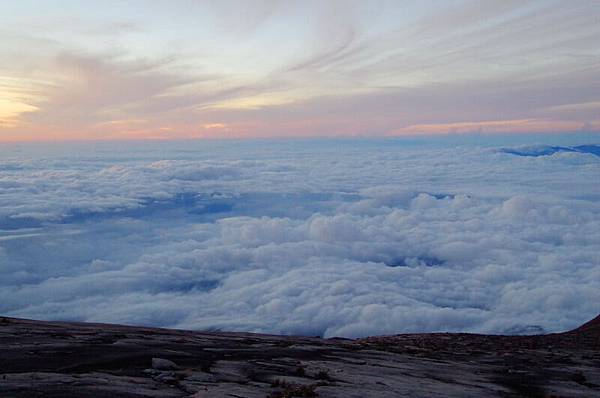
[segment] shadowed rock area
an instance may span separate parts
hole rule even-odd
[[[566,333],[532,336],[501,336],[435,333],[374,337],[356,340],[277,336],[242,333],[211,333],[113,325],[35,321],[0,317],[0,397],[215,397],[242,398],[339,397],[600,397],[600,316],[578,328]]]

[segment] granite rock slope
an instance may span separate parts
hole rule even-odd
[[[495,336],[464,334],[411,334],[368,338],[356,340],[262,335],[242,333],[211,333],[113,325],[35,321],[0,317],[0,397],[238,397],[255,398],[278,397],[507,397],[600,397],[600,316],[571,332],[536,336]]]

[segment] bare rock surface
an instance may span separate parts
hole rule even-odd
[[[497,336],[466,334],[411,334],[365,338],[356,340],[262,335],[242,333],[212,333],[100,324],[31,321],[11,318],[0,318],[0,397],[207,397],[216,398],[365,397],[600,397],[600,316],[571,332],[536,336]]]
[[[161,358],[152,358],[152,368],[158,370],[177,370],[178,366],[173,362],[169,360]]]

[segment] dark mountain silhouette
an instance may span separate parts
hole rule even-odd
[[[586,334],[592,337],[600,338],[600,315],[579,327],[570,332],[574,333]]]

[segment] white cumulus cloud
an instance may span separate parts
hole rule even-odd
[[[399,141],[335,142],[317,140],[288,143],[273,141],[237,143],[153,143],[115,151],[109,143],[93,147],[66,146],[49,150],[25,146],[18,152],[2,151],[0,186],[0,313],[11,316],[129,323],[199,329],[217,329],[349,337],[402,332],[443,331],[517,333],[529,330],[562,331],[598,314],[600,267],[600,183],[600,158],[592,153],[563,151],[537,156],[526,156],[474,145],[450,148],[439,145],[412,146]]]

